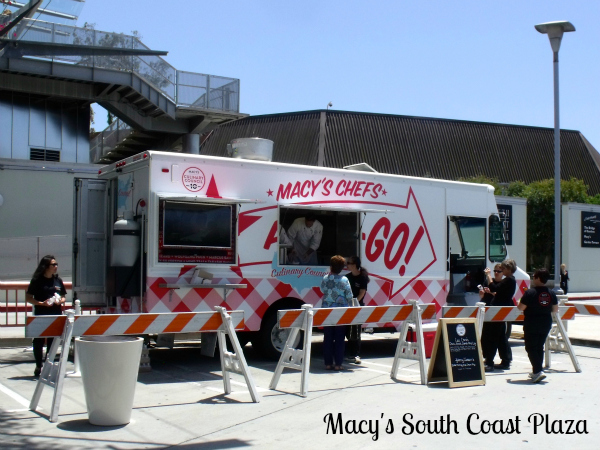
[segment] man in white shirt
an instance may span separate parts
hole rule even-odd
[[[296,264],[311,265],[317,265],[318,261],[316,251],[319,248],[323,232],[323,225],[315,218],[314,214],[309,213],[304,217],[297,218],[288,229],[287,236],[293,245],[293,249],[290,255],[291,262]]]

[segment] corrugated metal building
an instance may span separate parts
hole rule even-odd
[[[419,117],[326,110],[252,116],[220,126],[205,139],[201,149],[203,155],[226,156],[226,143],[236,138],[259,137],[274,140],[273,160],[278,162],[339,167],[364,162],[380,172],[404,175],[454,180],[459,178],[482,175],[498,179],[501,184],[519,180],[526,183],[554,177],[554,130],[547,128]],[[600,194],[600,155],[579,131],[561,130],[561,178],[566,179],[573,177],[583,180],[589,187],[588,195]]]

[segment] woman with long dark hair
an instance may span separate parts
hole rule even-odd
[[[40,261],[32,277],[26,293],[26,301],[34,306],[34,315],[62,315],[62,306],[65,302],[66,289],[61,278],[57,275],[58,267],[58,263],[53,255],[46,255]],[[51,346],[53,342],[53,338],[33,338],[33,349],[36,365],[34,372],[34,376],[40,376],[42,365],[44,360],[43,353],[44,341],[47,341],[46,348],[46,357],[49,352]]]
[[[345,275],[349,282],[352,290],[353,297],[356,298],[360,306],[364,306],[364,299],[367,289],[367,285],[370,281],[367,270],[361,266],[361,259],[357,256],[350,256],[347,261],[347,267],[350,272]],[[362,325],[351,325],[346,327],[346,337],[348,340],[348,346],[349,360],[356,364],[361,364],[360,354]]]

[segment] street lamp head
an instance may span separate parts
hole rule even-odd
[[[575,32],[575,27],[570,22],[566,21],[556,21],[554,22],[550,22],[534,25],[537,31],[543,34],[548,34],[553,52],[558,53],[560,46],[562,38],[564,32]]]

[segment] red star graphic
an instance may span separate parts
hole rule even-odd
[[[270,188],[267,192],[268,196],[272,196],[273,194],[273,192]]]
[[[387,191],[384,189],[382,192],[383,196],[386,196],[387,195]]]

